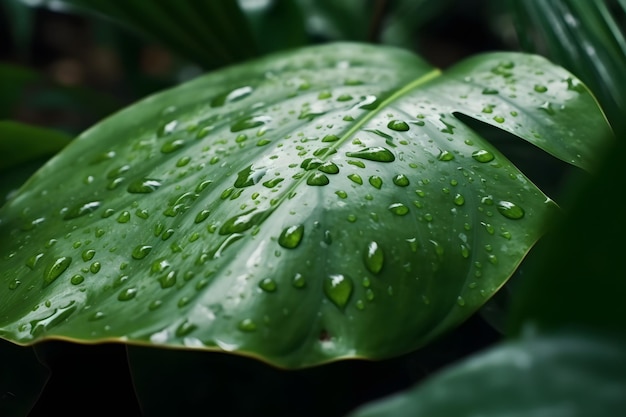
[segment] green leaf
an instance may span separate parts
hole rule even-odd
[[[408,391],[365,406],[348,416],[353,417],[421,417],[478,416],[491,417],[512,416],[526,417],[545,415],[564,417],[614,416],[621,415],[626,407],[626,363],[625,344],[621,341],[585,333],[526,338],[519,341],[505,343],[470,358],[437,374],[424,383]]]
[[[164,0],[113,2],[107,0],[62,0],[78,9],[97,14],[114,20],[159,42],[172,49],[175,53],[200,65],[206,69],[216,68],[252,57],[257,54],[252,34],[245,17],[239,8],[236,0],[217,1],[207,0],[188,0],[176,2]]]
[[[308,37],[303,13],[296,0],[270,0],[266,2],[259,2],[255,0],[239,0],[238,2],[250,25],[252,31],[257,41],[258,47],[263,54],[276,51],[303,46],[308,43]]]
[[[626,305],[623,301],[623,295],[626,291],[626,266],[622,260],[623,248],[618,239],[626,235],[626,219],[621,215],[615,199],[615,190],[619,190],[623,185],[622,159],[626,153],[626,133],[623,129],[618,137],[604,153],[604,158],[595,175],[586,181],[578,181],[564,200],[566,216],[552,220],[552,229],[538,248],[542,249],[532,263],[513,303],[508,325],[512,333],[519,333],[529,322],[543,330],[566,327],[584,326],[590,329],[622,332],[626,327]]]
[[[53,154],[59,151],[70,142],[72,138],[68,135],[62,132],[57,131],[5,120],[0,122],[0,173],[23,163],[45,156]]]
[[[626,41],[623,22],[626,4],[621,1],[621,12],[619,7],[609,8],[604,0],[557,0],[548,2],[540,0],[518,1],[510,0],[508,4],[515,20],[517,32],[525,49],[542,53],[571,71],[587,84],[597,97],[612,124],[619,122],[626,110],[626,84],[623,74],[626,67]]]
[[[42,79],[41,75],[29,68],[13,65],[0,63],[0,88],[2,92],[0,96],[0,118],[9,118],[14,117],[14,113],[23,97],[26,86]]]
[[[512,53],[496,53],[473,57],[442,74],[408,52],[393,48],[353,44],[333,44],[280,54],[210,74],[144,100],[89,129],[39,171],[0,212],[0,233],[12,238],[0,241],[0,336],[25,344],[53,336],[89,342],[108,340],[231,351],[260,358],[284,367],[300,367],[348,357],[385,358],[415,349],[465,320],[502,286],[543,231],[544,217],[555,205],[491,145],[454,115],[458,113],[517,135],[556,156],[583,168],[593,167],[597,147],[608,128],[591,95],[570,74],[539,57]]]

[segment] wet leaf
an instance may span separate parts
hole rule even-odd
[[[495,148],[455,116],[459,113],[514,134],[576,166],[592,168],[598,141],[605,137],[606,124],[591,95],[572,75],[537,56],[510,53],[479,55],[442,73],[401,49],[352,44],[331,44],[280,54],[210,74],[137,103],[89,129],[40,170],[0,212],[0,264],[0,336],[26,344],[54,336],[88,343],[105,340],[226,351],[257,357],[283,367],[301,367],[349,357],[386,358],[418,348],[468,318],[502,286],[543,231],[543,219],[556,206]]]

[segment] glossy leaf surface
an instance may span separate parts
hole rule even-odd
[[[605,137],[607,126],[591,95],[572,75],[539,57],[505,52],[478,56],[441,73],[405,50],[354,44],[334,44],[285,53],[214,73],[146,99],[89,129],[39,171],[0,213],[0,254],[0,336],[23,344],[54,336],[90,342],[109,340],[231,351],[262,358],[280,366],[299,367],[347,357],[385,358],[414,349],[468,318],[504,283],[541,234],[544,215],[555,205],[497,150],[454,116],[458,112],[519,136],[558,157],[585,169],[594,165],[594,143]]]
[[[423,417],[471,416],[498,417],[504,416],[533,417],[546,415],[564,417],[584,417],[598,415],[614,416],[621,415],[626,407],[626,398],[623,394],[626,389],[626,360],[623,343],[590,334],[582,333],[528,339],[504,344],[477,355],[435,376],[425,383],[408,391],[377,402],[352,413],[349,417]]]

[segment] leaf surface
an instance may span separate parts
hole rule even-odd
[[[497,150],[454,115],[461,113],[516,135],[577,166],[590,169],[594,163],[594,148],[608,127],[589,92],[567,72],[536,56],[508,53],[480,55],[442,73],[402,49],[354,44],[332,44],[279,54],[210,74],[139,102],[87,130],[29,180],[26,186],[0,212],[0,255],[0,336],[24,344],[51,337],[91,342],[108,340],[227,351],[258,357],[282,367],[302,367],[347,357],[385,358],[415,349],[466,319],[502,286],[542,233],[542,221],[555,205]]]

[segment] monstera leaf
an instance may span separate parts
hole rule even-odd
[[[525,139],[553,155],[584,169],[594,166],[594,149],[608,128],[592,96],[571,74],[539,57],[512,53],[495,53],[474,57],[443,73],[401,49],[354,44],[330,44],[280,54],[216,72],[148,98],[87,130],[36,173],[0,211],[0,336],[23,345],[52,337],[91,343],[115,340],[129,343],[231,351],[287,367],[302,367],[347,357],[385,358],[415,349],[468,318],[501,287],[542,233],[542,220],[556,205],[489,143],[455,116],[462,114]]]

